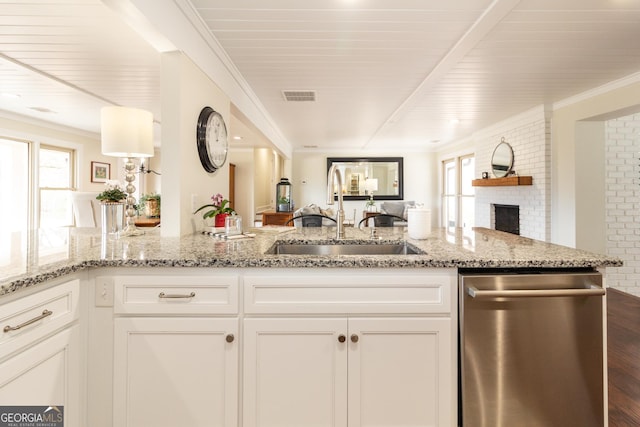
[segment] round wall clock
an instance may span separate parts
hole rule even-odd
[[[197,147],[200,160],[203,167],[207,172],[214,172],[219,168],[223,166],[226,161],[228,149],[228,138],[226,126],[222,116],[211,108],[207,106],[202,109],[198,118],[197,127]]]

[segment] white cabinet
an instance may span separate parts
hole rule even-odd
[[[321,426],[344,427],[448,427],[456,425],[456,381],[455,274],[446,269],[423,275],[396,271],[379,271],[374,275],[350,275],[338,272],[325,272],[321,275],[298,273],[282,276],[244,276],[245,309],[250,315],[244,320],[243,427],[294,427]]]
[[[208,276],[117,276],[113,278],[115,289],[113,413],[113,427],[173,427],[178,426],[201,427],[238,427],[239,361],[237,276],[221,274]]]
[[[339,334],[346,338],[347,328],[347,319],[246,319],[244,323],[244,364],[243,427],[263,427],[346,426],[347,404],[347,343],[338,341]]]
[[[114,426],[125,427],[168,427],[183,426],[198,427],[237,426],[238,364],[238,320],[233,318],[118,318],[115,320],[114,341]]]
[[[81,407],[81,354],[79,326],[76,321],[78,317],[78,304],[79,280],[73,280],[0,306],[0,324],[2,337],[0,341],[0,401],[3,406],[52,406],[63,407],[64,415],[64,425],[68,427],[82,427],[81,419],[83,411]]]
[[[79,406],[80,398],[79,394],[81,381],[79,367],[79,326],[75,325],[60,332],[46,339],[18,354],[0,363],[0,400],[3,406],[55,406],[63,408],[65,425],[69,427],[82,427],[79,418],[81,411]]]
[[[450,374],[454,360],[451,352],[450,323],[448,319],[426,318],[303,318],[299,319],[245,319],[244,427],[265,426],[293,427],[316,426],[378,426],[382,427],[419,426],[451,426],[451,411],[441,410],[452,407]]]
[[[455,356],[452,352],[451,339],[451,321],[446,318],[353,318],[349,320],[348,343],[348,427],[376,426],[380,427],[423,426],[453,426],[450,409],[453,405],[452,396],[451,372],[455,367]]]

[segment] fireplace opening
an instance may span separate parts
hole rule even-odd
[[[496,230],[503,231],[514,234],[520,235],[519,220],[519,206],[515,205],[506,205],[494,204],[494,214],[495,222],[494,227]]]

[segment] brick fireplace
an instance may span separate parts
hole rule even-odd
[[[474,135],[476,163],[476,177],[480,178],[483,172],[490,172],[491,157],[494,149],[503,136],[512,147],[514,152],[514,170],[519,176],[533,176],[533,185],[475,187],[475,225],[479,227],[495,228],[494,205],[518,206],[519,227],[519,235],[548,242],[551,234],[550,207],[550,122],[544,108],[540,107],[507,120]]]

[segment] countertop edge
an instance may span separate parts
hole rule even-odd
[[[96,268],[120,267],[149,268],[157,267],[166,268],[314,268],[412,268],[418,269],[439,268],[503,268],[507,269],[520,268],[597,268],[622,266],[622,262],[610,259],[600,259],[573,261],[565,260],[510,261],[500,260],[489,261],[483,260],[435,260],[427,258],[423,259],[403,259],[403,257],[361,256],[346,256],[326,257],[274,256],[269,258],[239,260],[234,258],[224,259],[204,260],[184,259],[178,260],[168,259],[134,260],[88,260],[43,272],[25,276],[11,280],[0,286],[0,298],[26,288],[32,287],[79,271]],[[298,259],[298,263],[290,263],[293,258]]]

